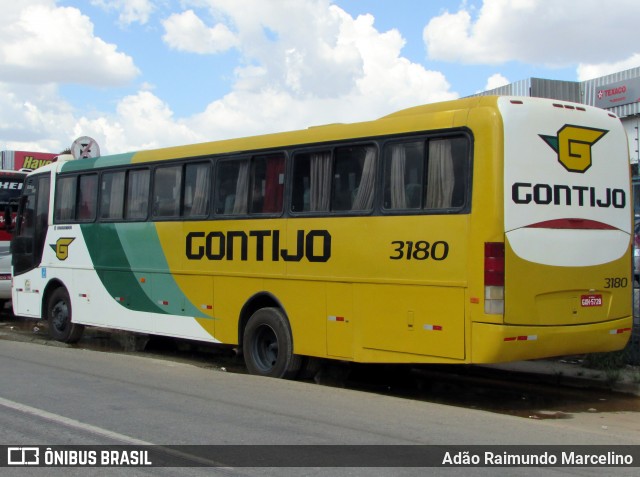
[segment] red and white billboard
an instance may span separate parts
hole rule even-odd
[[[8,170],[19,170],[23,168],[30,169],[36,169],[44,165],[49,164],[54,161],[58,154],[39,152],[15,151],[2,151],[2,161],[1,168]]]

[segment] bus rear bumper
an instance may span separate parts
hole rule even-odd
[[[599,323],[565,326],[512,326],[473,322],[472,324],[471,363],[494,363],[534,359],[585,353],[615,351],[624,348],[630,337],[633,317],[629,316],[620,319]]]

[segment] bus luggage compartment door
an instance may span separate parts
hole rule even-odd
[[[417,355],[461,359],[465,357],[464,289],[456,287],[405,285],[380,285],[371,284],[357,286],[356,295],[356,304],[361,322],[359,327],[362,331],[362,346],[365,348],[413,354]]]

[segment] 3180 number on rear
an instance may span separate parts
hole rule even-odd
[[[604,288],[608,289],[615,288],[626,288],[628,284],[628,279],[624,277],[609,277],[605,278],[605,284]]]

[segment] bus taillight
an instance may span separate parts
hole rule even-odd
[[[484,267],[485,302],[485,313],[490,314],[504,314],[504,243],[500,242],[485,242]]]

